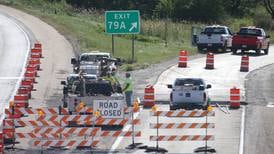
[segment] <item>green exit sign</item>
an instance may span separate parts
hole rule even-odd
[[[137,10],[129,10],[125,11],[106,11],[105,14],[105,29],[106,33],[113,34],[138,34],[140,31],[140,12]]]

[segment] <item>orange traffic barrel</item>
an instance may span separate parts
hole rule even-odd
[[[249,70],[249,56],[247,55],[243,55],[241,59],[241,63],[240,72],[248,72]]]
[[[18,94],[14,96],[14,105],[15,107],[19,107],[19,108],[23,107],[27,108],[29,104],[29,96],[27,95],[20,95]]]
[[[36,72],[28,71],[26,71],[24,75],[24,78],[28,80],[31,80],[34,84],[35,82]]]
[[[30,52],[37,56],[39,56],[39,58],[42,58],[42,44],[40,43],[35,43],[34,46],[33,50],[34,48],[34,50]]]
[[[144,107],[151,107],[155,105],[155,100],[154,91],[154,87],[151,85],[149,85],[145,87],[144,94],[143,103]]]
[[[206,61],[206,65],[205,69],[214,69],[214,54],[210,52],[207,53]]]
[[[22,87],[20,86],[17,91],[17,94],[22,95],[28,95],[29,99],[31,98],[31,90],[30,90],[26,87]]]
[[[2,132],[0,132],[0,153],[3,153],[4,151],[4,136]]]
[[[37,70],[40,70],[40,63],[41,65],[40,59],[36,59],[30,58],[28,61],[28,65],[35,65],[36,68],[37,66]]]
[[[30,93],[33,89],[33,81],[29,79],[23,79],[21,82],[20,87],[26,88]]]
[[[234,87],[230,89],[230,108],[240,108],[240,89],[239,89],[235,87]]]
[[[188,52],[184,50],[182,50],[179,52],[179,56],[178,67],[187,67],[187,63],[188,57],[187,58]]]

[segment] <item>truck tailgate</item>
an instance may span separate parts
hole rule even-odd
[[[221,41],[221,35],[215,35],[217,34],[208,35],[202,34],[198,36],[198,41],[196,42],[203,44],[208,44],[212,43],[212,44],[216,43],[220,43]]]
[[[255,36],[249,36],[241,35],[237,35],[233,37],[233,44],[242,45],[256,45],[257,43],[257,37]]]
[[[199,90],[197,89],[198,90],[193,90],[189,88],[190,89],[184,88],[182,86],[181,90],[175,91],[173,91],[173,102],[190,103],[196,103],[200,102],[198,103],[204,102],[204,91]]]

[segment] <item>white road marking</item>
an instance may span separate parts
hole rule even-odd
[[[16,80],[21,79],[21,77],[0,77],[0,80]]]
[[[8,17],[7,17],[10,21],[14,23],[18,29],[22,31],[27,41],[27,52],[25,56],[23,67],[22,66],[20,77],[18,77],[17,82],[14,88],[14,90],[12,94],[10,100],[9,98],[9,102],[13,99],[13,97],[16,93],[16,92],[19,87],[19,86],[21,80],[19,79],[23,78],[24,73],[26,64],[27,62],[30,50],[30,42],[29,38],[27,34],[21,26],[14,21]],[[5,114],[1,114],[0,121],[1,119],[0,124],[2,124],[2,122],[5,116]],[[8,107],[9,103],[7,103],[6,106],[6,107],[5,107],[1,110],[3,110],[3,113],[5,113],[4,111],[7,106]]]
[[[239,154],[243,154],[244,150],[244,138],[245,124],[245,116],[246,108],[244,105],[243,108],[241,120],[241,130],[240,139]]]
[[[124,137],[122,136],[120,137],[118,137],[115,141],[110,150],[108,153],[109,154],[113,154],[113,152],[116,148],[117,150],[117,148],[121,142]],[[139,115],[143,108],[140,108],[140,111],[136,113],[134,113],[133,118],[136,119]],[[131,125],[127,125],[121,130],[124,131],[128,131],[131,127]]]

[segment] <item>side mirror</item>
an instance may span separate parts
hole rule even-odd
[[[166,86],[170,89],[172,89],[172,85],[170,84],[169,84]]]
[[[71,64],[75,65],[77,62],[76,58],[71,58]]]
[[[208,88],[206,89],[212,88],[212,87],[209,83],[206,88]]]
[[[61,81],[61,85],[66,85],[66,81]]]
[[[266,35],[266,38],[270,38],[270,35]]]
[[[202,85],[200,85],[199,88],[199,90],[205,90],[205,87]]]

